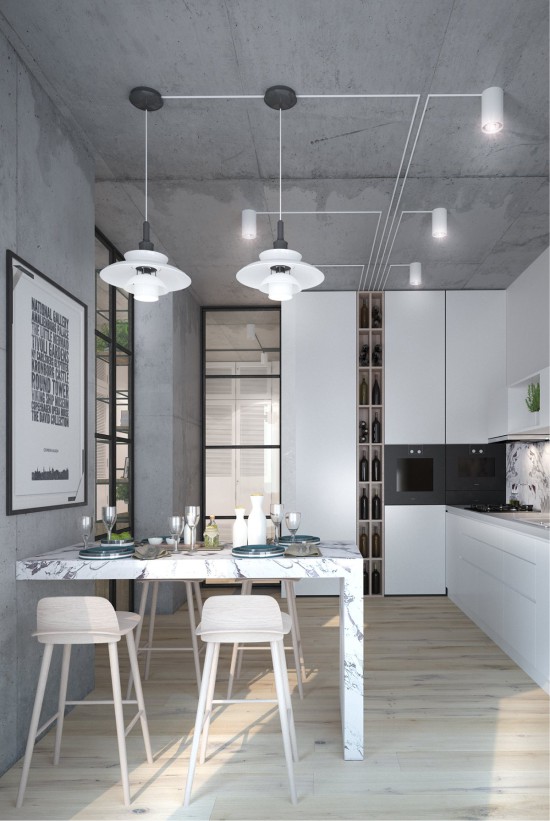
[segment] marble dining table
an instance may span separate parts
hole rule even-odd
[[[359,760],[363,759],[363,702],[364,698],[363,677],[363,560],[355,543],[340,541],[325,541],[318,544],[320,556],[295,557],[243,558],[233,556],[230,545],[214,550],[198,549],[193,552],[185,550],[155,560],[140,560],[133,557],[106,561],[79,558],[80,545],[64,547],[16,562],[16,578],[21,581],[92,580],[126,580],[231,579],[323,579],[328,578],[339,579],[339,659],[340,699],[344,760]]]

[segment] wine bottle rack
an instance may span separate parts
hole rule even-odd
[[[364,561],[364,594],[370,596],[384,595],[384,447],[384,364],[385,358],[384,335],[384,296],[382,292],[359,292],[357,307],[357,423],[356,428],[357,448],[356,471],[356,491],[357,545],[366,544],[362,550]],[[368,499],[368,518],[362,518],[360,499],[365,488]],[[373,442],[373,422],[377,416],[381,429],[380,442]],[[364,482],[359,469],[364,452],[368,462],[368,474]],[[380,517],[373,518],[373,498],[377,493],[380,499]],[[373,460],[376,454],[380,462],[379,475],[373,478]],[[365,304],[368,318],[368,327],[362,327],[362,306]],[[373,404],[373,389],[376,380],[378,382],[380,395]],[[373,315],[381,318],[380,324],[373,325]],[[367,442],[360,441],[365,429],[368,433]],[[367,383],[366,401],[363,381]],[[361,538],[363,530],[367,540]]]

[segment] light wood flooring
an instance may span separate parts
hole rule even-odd
[[[294,703],[300,761],[296,766],[299,805],[290,803],[277,713],[271,704],[225,706],[211,728],[208,761],[197,769],[191,808],[183,810],[182,801],[197,692],[190,656],[158,654],[153,662],[151,679],[144,686],[155,764],[147,765],[138,724],[128,738],[132,807],[123,807],[114,723],[110,707],[77,707],[66,720],[60,766],[52,766],[53,730],[36,747],[23,810],[14,807],[21,765],[17,763],[0,781],[0,819],[124,819],[142,815],[150,819],[385,819],[549,819],[549,701],[546,695],[445,597],[390,598],[365,601],[366,645],[365,760],[345,763],[342,756],[338,687],[338,620],[336,599],[304,597],[298,600],[308,678],[302,703],[295,694]],[[273,691],[267,656],[252,651],[245,657],[240,691],[259,698]],[[176,643],[186,620],[186,611],[158,618],[158,637]],[[108,697],[108,675],[105,653],[97,652],[97,688],[90,698]],[[226,651],[222,668],[225,677],[228,655]]]

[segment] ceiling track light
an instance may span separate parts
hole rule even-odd
[[[282,218],[282,112],[295,106],[297,99],[294,90],[286,86],[272,86],[265,92],[264,101],[268,107],[279,111],[279,218],[277,224],[277,237],[273,244],[273,248],[260,253],[260,261],[249,264],[237,272],[236,278],[242,284],[267,294],[269,299],[280,302],[290,300],[296,293],[320,284],[324,279],[324,274],[313,266],[302,261],[301,254],[288,248],[288,244],[284,237],[284,224]],[[249,238],[256,237],[256,212],[246,208],[242,215],[242,229],[244,238],[245,226],[249,233]]]
[[[154,250],[154,246],[150,239],[150,226],[148,220],[148,162],[147,158],[148,140],[148,112],[159,110],[163,105],[163,99],[159,92],[147,87],[136,87],[130,92],[129,100],[137,108],[145,112],[145,217],[143,224],[143,234],[137,250],[126,252],[122,261],[111,264],[100,271],[100,277],[110,285],[120,288],[133,295],[135,300],[145,302],[157,302],[160,296],[186,288],[192,283],[190,277],[182,271],[168,264],[168,257]]]
[[[432,238],[441,239],[447,237],[447,209],[443,207],[439,207],[432,210]]]
[[[481,95],[481,127],[483,132],[487,134],[494,134],[500,132],[503,128],[503,89],[499,87],[491,87],[484,90]]]
[[[255,210],[251,209],[244,209],[242,212],[242,239],[255,239],[257,234],[257,215]]]
[[[415,287],[419,287],[422,283],[422,268],[420,262],[411,262],[409,268],[409,285]]]

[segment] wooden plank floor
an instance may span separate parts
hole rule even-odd
[[[209,751],[217,753],[197,769],[192,805],[187,811],[181,807],[197,693],[189,656],[161,654],[154,659],[151,680],[144,685],[155,763],[147,765],[138,727],[128,739],[133,807],[123,807],[113,718],[109,707],[78,707],[66,720],[60,766],[52,767],[53,731],[37,744],[23,810],[13,808],[21,769],[19,763],[0,779],[0,819],[122,819],[143,815],[151,819],[391,819],[549,819],[549,701],[547,696],[446,598],[391,598],[365,601],[366,645],[365,761],[344,763],[342,756],[338,692],[338,619],[335,599],[305,597],[298,600],[308,675],[305,700],[294,699],[300,760],[296,767],[299,805],[290,804],[278,719],[271,705],[229,705],[212,724]],[[262,698],[274,689],[266,655],[249,652],[243,665],[242,692]],[[159,618],[159,639],[177,642],[187,615],[183,612]],[[104,652],[97,656],[97,689],[90,697],[108,697],[108,676]],[[225,681],[228,653],[221,662]]]

